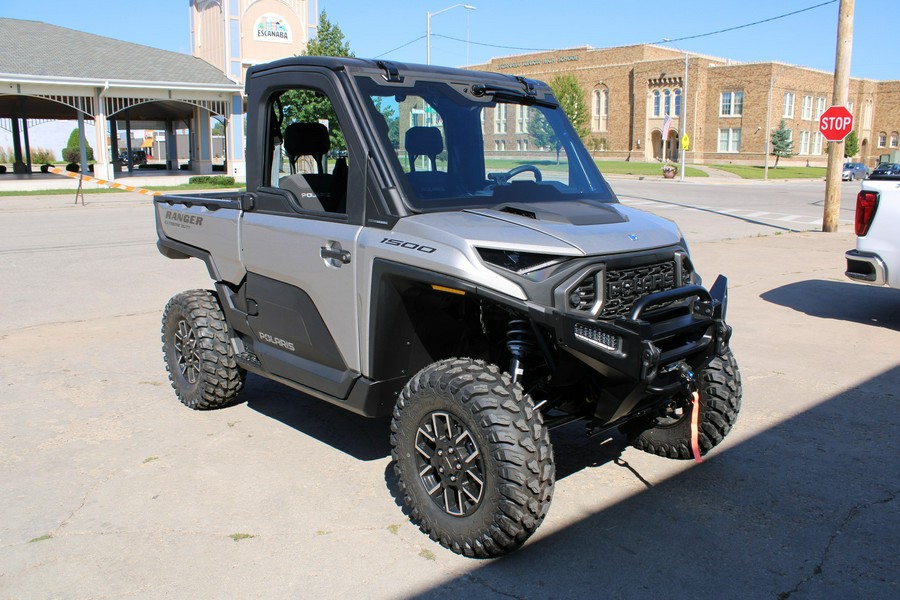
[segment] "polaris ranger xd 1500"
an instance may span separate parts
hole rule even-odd
[[[366,416],[392,416],[392,456],[404,502],[421,531],[456,553],[479,557],[499,556],[521,546],[547,515],[554,485],[554,460],[549,430],[578,419],[591,435],[620,429],[638,449],[677,460],[698,457],[720,443],[736,421],[741,399],[740,374],[729,347],[724,276],[709,290],[701,286],[682,234],[672,222],[620,205],[545,83],[491,73],[343,58],[296,57],[250,68],[247,75],[247,193],[165,197],[155,199],[159,251],[169,258],[199,257],[206,263],[215,289],[180,292],[165,307],[162,332],[165,361],[177,397],[190,408],[211,409],[235,402],[248,371]],[[515,139],[523,153],[503,152]]]

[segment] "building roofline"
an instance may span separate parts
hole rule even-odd
[[[167,89],[189,91],[205,91],[235,93],[242,93],[243,89],[240,84],[227,85],[190,82],[162,82],[154,80],[124,80],[54,76],[41,76],[5,73],[0,73],[0,82],[9,83],[23,83],[47,85],[59,85],[77,87],[123,88],[138,89]]]

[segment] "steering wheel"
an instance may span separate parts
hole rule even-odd
[[[523,164],[512,169],[504,173],[494,173],[488,174],[488,178],[497,185],[506,185],[512,177],[524,172],[532,172],[536,182],[542,182],[542,173],[536,166],[529,164]]]

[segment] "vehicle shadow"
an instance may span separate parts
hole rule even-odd
[[[366,418],[273,381],[253,374],[248,374],[244,389],[241,393],[241,398],[246,401],[248,407],[268,417],[278,421],[304,434],[362,461],[375,461],[390,455],[390,418]]]
[[[790,308],[814,317],[839,320],[875,326],[900,331],[900,290],[868,286],[847,281],[843,282],[823,280],[808,280],[791,283],[764,293],[760,297],[765,301]]]
[[[553,508],[542,527],[555,531],[542,532],[516,552],[493,561],[472,561],[470,567],[452,579],[410,597],[423,599],[473,597],[508,598],[735,598],[894,598],[900,581],[897,568],[896,541],[900,520],[896,504],[900,488],[900,465],[895,459],[873,463],[873,456],[895,457],[900,448],[896,434],[900,421],[896,410],[885,411],[885,403],[895,404],[900,383],[899,366],[734,445],[713,453],[702,465],[693,465],[676,475],[623,500],[603,506],[598,499],[596,512],[554,519]],[[559,486],[555,503],[562,500]],[[570,487],[569,497],[579,492]]]

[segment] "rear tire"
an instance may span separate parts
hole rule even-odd
[[[723,356],[714,358],[709,365],[700,374],[699,448],[702,456],[722,441],[732,428],[740,411],[742,392],[740,371],[734,358],[730,351]],[[691,448],[691,420],[690,409],[677,421],[658,424],[638,434],[632,442],[635,447],[646,452],[669,458],[686,460],[694,458]]]
[[[175,295],[167,304],[162,321],[162,333],[163,351],[170,382],[179,400],[189,408],[202,410],[218,408],[233,402],[242,388],[246,374],[236,363],[227,325],[217,297],[209,290],[192,290]]]
[[[534,410],[531,398],[494,365],[470,359],[447,359],[425,368],[407,383],[394,409],[391,430],[392,456],[406,507],[422,531],[448,549],[465,556],[486,558],[503,555],[521,546],[542,522],[549,508],[554,485],[554,465],[551,443],[540,412]]]

